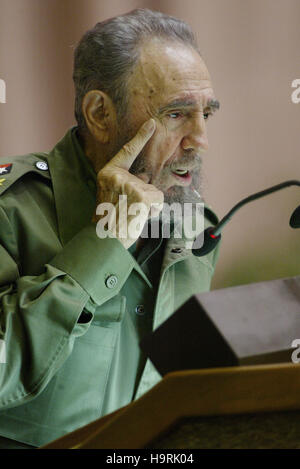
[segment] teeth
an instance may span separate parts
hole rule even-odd
[[[174,170],[173,172],[179,175],[184,175],[188,173],[188,170],[182,169],[176,169],[178,170]]]

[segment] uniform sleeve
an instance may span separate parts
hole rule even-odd
[[[128,277],[134,265],[133,258],[117,239],[101,239],[97,237],[95,225],[91,224],[78,233],[44,268],[39,276],[20,276],[18,264],[14,255],[16,244],[10,222],[0,206],[0,338],[4,343],[6,355],[5,363],[0,363],[0,409],[17,406],[34,398],[43,390],[71,353],[75,339],[87,332],[92,320],[92,310],[117,294]]]

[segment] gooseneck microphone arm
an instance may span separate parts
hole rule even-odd
[[[223,218],[213,229],[213,233],[216,237],[220,234],[222,229],[237,211],[243,206],[250,202],[258,199],[265,196],[289,186],[293,186],[295,185],[300,186],[300,181],[294,180],[290,180],[277,185],[271,187],[267,189],[254,194],[247,197],[242,200],[231,209],[227,215],[223,217]]]
[[[300,204],[295,210],[292,215],[290,219],[290,226],[293,228],[300,228]]]
[[[243,199],[230,210],[215,227],[211,227],[207,228],[204,232],[204,241],[202,247],[197,249],[192,249],[193,254],[196,256],[202,256],[207,254],[217,245],[221,238],[221,232],[223,228],[237,211],[243,206],[252,201],[256,200],[272,193],[280,190],[290,186],[300,186],[300,181],[296,180],[290,180],[271,187],[267,189],[251,195]],[[294,213],[298,216],[299,206]],[[197,239],[194,244],[199,245],[199,243],[196,244]],[[292,228],[297,226],[294,226],[291,224]]]

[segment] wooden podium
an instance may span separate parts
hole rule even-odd
[[[300,365],[287,363],[285,364],[233,367],[186,371],[169,373],[154,387],[142,397],[125,407],[40,448],[41,449],[118,449],[159,448],[177,449],[215,448],[300,448]]]

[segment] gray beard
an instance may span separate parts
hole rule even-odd
[[[183,165],[192,163],[196,165],[196,168],[191,171],[192,181],[189,186],[174,185],[166,190],[161,182],[155,180],[150,183],[152,184],[164,193],[164,202],[168,204],[179,203],[182,205],[185,203],[204,203],[202,181],[202,163],[201,156],[197,153],[186,151],[184,151],[180,161]],[[137,175],[140,173],[147,173],[152,179],[152,171],[146,159],[143,150],[134,162],[129,171],[132,174]],[[159,180],[164,181],[164,175],[168,176],[170,172],[169,166],[162,169]]]

